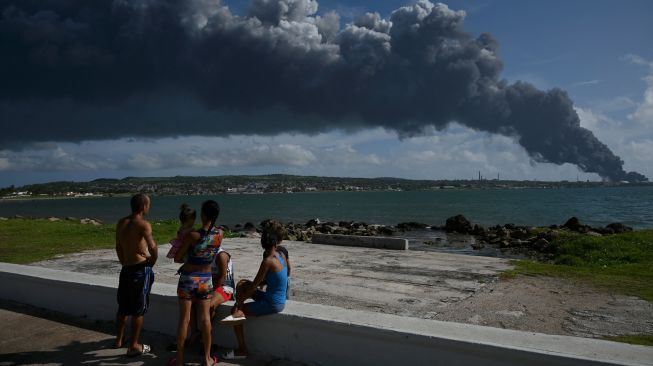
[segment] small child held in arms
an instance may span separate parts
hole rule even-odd
[[[168,258],[174,259],[176,254],[181,246],[185,237],[191,232],[193,231],[193,227],[195,223],[196,217],[196,213],[195,209],[191,208],[187,203],[181,204],[179,218],[181,225],[177,232],[177,237],[170,242],[172,246],[166,256]]]

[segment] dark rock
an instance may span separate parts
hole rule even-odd
[[[353,221],[348,221],[350,222],[344,221],[340,221],[338,224],[338,226],[344,228],[351,229],[353,224]]]
[[[572,217],[568,220],[567,220],[563,227],[568,229],[572,231],[578,231],[582,226],[582,225],[577,217]]]
[[[476,242],[476,243],[471,244],[472,249],[475,250],[479,250],[484,248],[485,247],[484,243],[480,242]]]
[[[311,219],[304,225],[307,227],[315,227],[319,225],[320,225],[320,220],[316,218],[317,219]]]
[[[496,231],[496,233],[499,237],[504,238],[509,238],[511,237],[511,233],[508,229],[501,227],[500,229]]]
[[[616,234],[628,232],[632,232],[633,230],[632,228],[625,225],[621,223],[612,223],[608,225],[607,224],[606,228],[611,230]]]
[[[445,232],[456,232],[464,234],[470,233],[472,229],[471,223],[462,215],[456,215],[456,216],[448,218],[445,225]]]
[[[546,239],[540,238],[533,243],[532,247],[536,250],[540,252],[549,252],[552,250],[552,246],[550,244]]]
[[[391,236],[395,234],[395,230],[393,228],[385,226],[381,226],[378,230],[380,234],[384,235]]]
[[[404,231],[409,231],[415,229],[424,229],[428,227],[428,225],[423,223],[415,222],[403,222],[405,223],[400,223],[396,225],[397,229]]]
[[[487,229],[477,224],[475,224],[473,228],[472,233],[473,235],[482,236],[486,236],[487,234]]]
[[[253,223],[249,222],[248,222],[244,224],[243,230],[250,231],[255,231],[256,229],[255,225]]]

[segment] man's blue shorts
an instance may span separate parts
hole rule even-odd
[[[119,307],[118,314],[125,316],[138,316],[143,315],[147,312],[149,305],[149,297],[154,279],[154,273],[151,267],[144,262],[136,265],[123,266],[120,273],[119,283],[117,297]]]

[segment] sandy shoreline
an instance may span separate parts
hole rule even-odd
[[[339,247],[298,242],[286,241],[293,269],[291,280],[291,300],[414,317],[475,324],[543,333],[592,337],[635,334],[653,334],[653,304],[637,298],[607,293],[562,279],[522,276],[509,280],[499,280],[498,274],[512,267],[507,259],[434,252],[381,250],[377,249]],[[97,250],[62,256],[33,264],[46,267],[115,277],[117,281],[120,268],[113,250]],[[261,259],[261,251],[257,239],[238,238],[225,240],[224,245],[233,254],[236,278],[253,278]],[[176,284],[178,279],[175,274],[178,266],[164,256],[170,245],[160,245],[160,262],[156,265],[156,282]]]

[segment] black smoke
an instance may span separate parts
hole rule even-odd
[[[195,135],[272,134],[283,132],[314,133],[336,128],[353,129],[382,126],[403,136],[420,135],[434,127],[441,130],[454,121],[478,130],[513,136],[535,161],[574,164],[584,171],[593,172],[611,180],[647,180],[643,175],[623,171],[623,161],[586,129],[582,128],[569,96],[561,89],[542,91],[523,81],[511,85],[501,78],[502,64],[497,53],[498,43],[490,34],[472,35],[463,30],[464,13],[424,0],[395,10],[387,20],[371,12],[342,27],[337,13],[317,14],[318,3],[313,0],[253,0],[246,16],[237,16],[217,0],[0,0],[0,88],[1,146],[14,149],[31,142]]]

